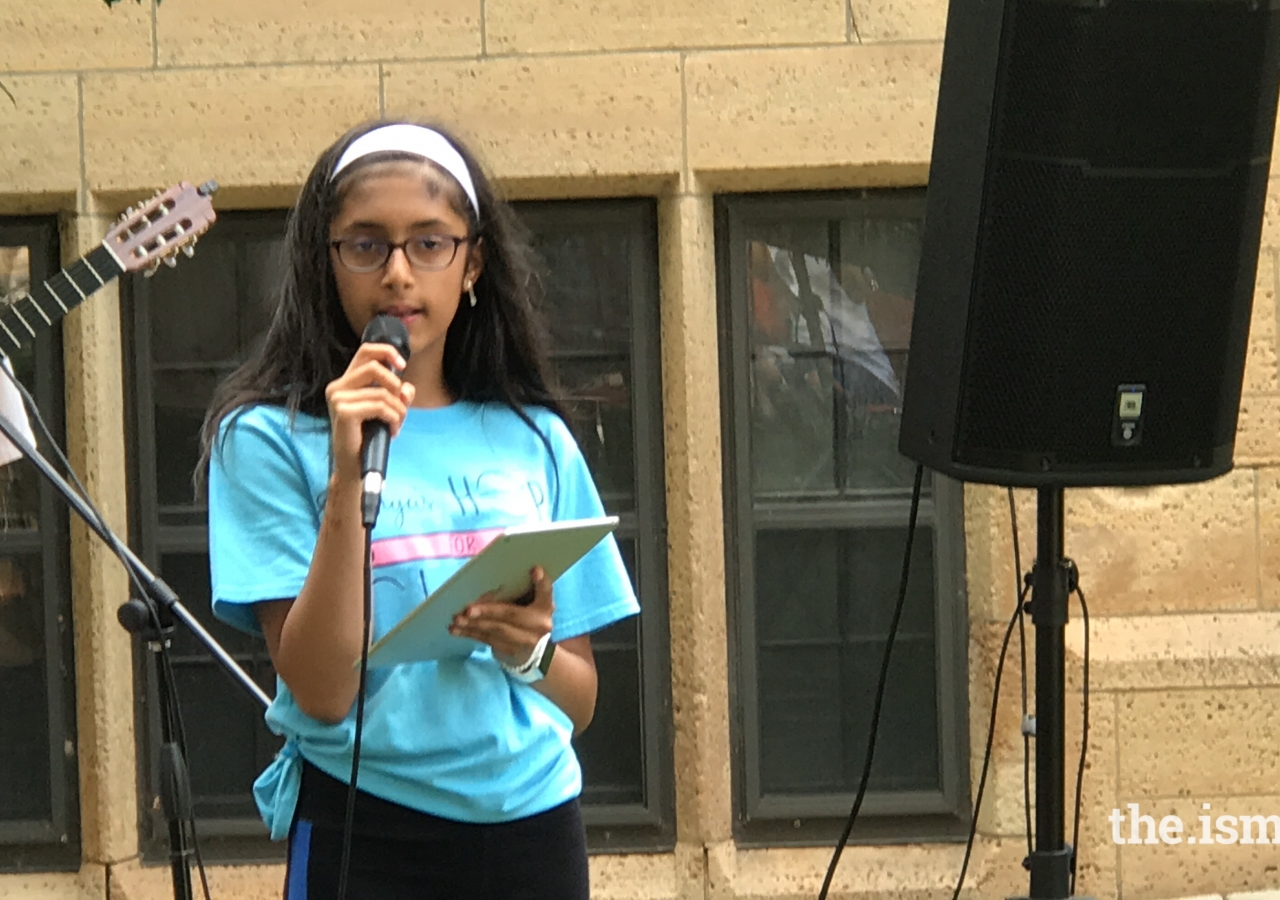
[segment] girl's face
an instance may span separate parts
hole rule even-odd
[[[480,274],[481,258],[473,243],[456,240],[470,237],[465,220],[453,209],[443,177],[425,163],[394,162],[374,165],[349,187],[340,209],[329,227],[330,258],[342,308],[354,332],[359,336],[374,317],[385,313],[400,319],[406,327],[410,343],[409,367],[403,375],[406,380],[430,379],[438,382],[441,376],[445,335],[458,309],[460,298]]]

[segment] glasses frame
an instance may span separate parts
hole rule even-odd
[[[401,250],[412,268],[424,271],[443,271],[454,263],[461,245],[472,243],[472,236],[458,236],[446,234],[424,233],[415,235],[401,242],[396,242],[360,237],[345,237],[331,240],[327,243],[335,252],[338,260],[344,268],[353,273],[366,274],[378,271],[386,266],[397,249]],[[436,266],[429,266],[415,262],[406,247],[412,242],[424,238],[431,238],[453,242],[453,249],[446,263]],[[358,239],[386,245],[386,252],[380,262],[372,266],[353,266],[343,258],[342,245]]]

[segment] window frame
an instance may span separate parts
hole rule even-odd
[[[631,241],[629,296],[631,344],[630,359],[635,487],[635,508],[619,514],[618,538],[635,540],[638,570],[634,575],[641,607],[639,626],[641,717],[645,804],[582,805],[590,852],[651,851],[675,846],[673,736],[667,575],[664,432],[663,421],[656,204],[650,199],[526,201],[513,203],[517,216],[531,232],[540,220],[556,227],[624,225],[635,239]],[[552,360],[581,357],[552,351]]]
[[[47,820],[0,821],[0,872],[75,870],[80,866],[80,814],[73,614],[70,565],[70,513],[63,499],[47,481],[40,479],[39,528],[35,534],[0,535],[0,547],[12,552],[40,554],[44,592],[45,670],[49,735],[51,817]],[[29,388],[54,439],[65,446],[65,401],[61,323],[55,322],[54,327],[40,330],[32,343],[36,381]],[[31,291],[61,270],[58,221],[48,217],[0,217],[0,246],[28,246]],[[30,465],[22,460],[11,465]]]
[[[742,846],[807,846],[829,844],[842,832],[856,792],[764,795],[760,787],[761,753],[756,631],[755,542],[758,528],[801,531],[906,526],[911,498],[797,500],[778,498],[756,500],[753,484],[749,317],[745,233],[755,226],[825,219],[828,223],[882,210],[925,213],[923,191],[890,189],[756,195],[719,195],[715,201],[715,237],[720,360],[726,566],[730,651],[729,656],[735,837]],[[893,792],[868,790],[849,841],[853,843],[900,843],[966,839],[970,812],[969,794],[967,617],[962,485],[934,474],[931,495],[921,497],[917,526],[934,526],[934,627],[941,791]]]

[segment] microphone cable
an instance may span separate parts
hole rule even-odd
[[[369,647],[371,634],[372,604],[372,524],[365,527],[364,557],[363,624],[359,677],[354,728],[352,762],[342,838],[342,851],[337,896],[338,900],[345,900],[348,880],[352,838],[365,709]]]
[[[847,843],[868,788],[884,693],[886,686],[892,650],[906,599],[912,549],[916,527],[923,475],[923,465],[916,465],[902,569],[897,601],[889,627],[872,709],[867,748],[862,774],[853,805],[828,867],[819,895],[819,900],[826,900],[830,886],[844,848]]]

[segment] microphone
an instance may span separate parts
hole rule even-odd
[[[362,429],[361,461],[363,482],[362,509],[363,523],[366,528],[372,528],[377,519],[386,472],[390,439],[390,427],[382,420],[374,419],[363,422]],[[362,336],[362,343],[390,343],[407,363],[410,351],[407,330],[400,319],[385,314],[376,316],[367,326]]]

